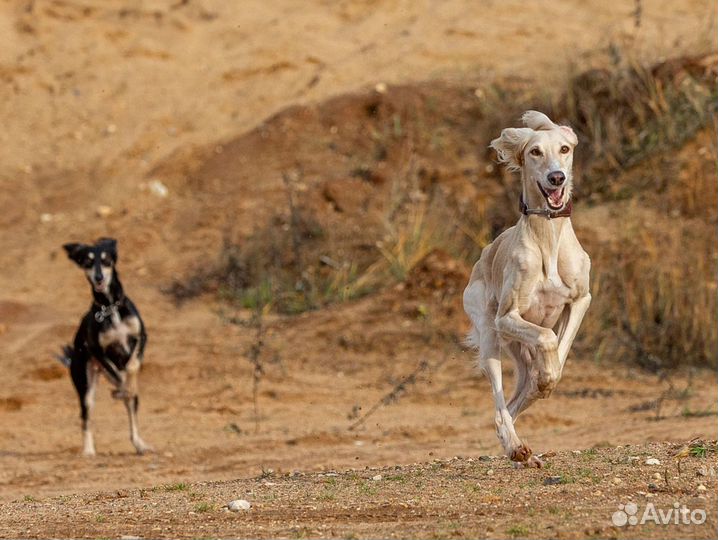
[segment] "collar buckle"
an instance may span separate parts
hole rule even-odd
[[[100,311],[95,311],[94,316],[96,322],[100,323],[109,318],[114,314],[118,313],[119,309],[119,302],[115,302],[107,306],[101,305],[100,307]]]

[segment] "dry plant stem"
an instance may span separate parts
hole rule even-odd
[[[371,407],[368,411],[349,426],[348,430],[352,431],[360,426],[373,414],[382,406],[388,405],[396,401],[406,392],[408,388],[416,383],[417,376],[429,368],[429,362],[423,359],[414,371],[405,377],[394,386],[391,391],[384,396]]]
[[[255,428],[255,433],[259,433],[260,417],[258,403],[258,390],[264,371],[261,359],[262,351],[264,347],[264,341],[263,308],[260,307],[257,311],[254,318],[254,324],[256,328],[255,339],[249,351],[248,356],[253,367],[253,382],[252,391],[254,412]]]
[[[292,179],[289,173],[285,172],[281,174],[286,190],[288,207],[290,214],[290,224],[293,253],[298,274],[303,287],[303,289],[306,284],[304,277],[304,272],[303,263],[301,255],[301,240],[299,227],[300,225],[300,218],[299,211],[294,200],[294,188]],[[301,180],[302,174],[301,169],[297,169],[297,178]]]

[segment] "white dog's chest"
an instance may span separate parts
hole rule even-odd
[[[525,320],[544,327],[551,328],[554,326],[566,305],[572,302],[572,298],[571,289],[556,275],[555,275],[538,284],[530,298],[529,308],[522,315]]]
[[[121,345],[124,350],[129,352],[129,337],[137,338],[140,332],[140,323],[138,317],[134,316],[129,316],[122,319],[115,315],[111,318],[112,324],[106,329],[99,333],[99,344],[103,349],[114,343]]]

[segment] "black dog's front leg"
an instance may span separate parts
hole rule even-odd
[[[88,456],[95,456],[95,450],[93,434],[91,428],[91,415],[94,404],[95,396],[95,391],[99,373],[92,363],[90,356],[84,347],[80,349],[73,349],[70,366],[71,378],[78,394],[80,404],[83,436],[83,455]]]

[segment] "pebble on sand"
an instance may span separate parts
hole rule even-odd
[[[657,458],[649,457],[645,462],[646,465],[659,465],[661,464],[660,460],[656,459]]]
[[[151,180],[147,185],[151,193],[159,197],[164,198],[168,196],[169,192],[168,188],[159,180]]]
[[[249,501],[241,499],[230,501],[227,506],[229,510],[234,512],[245,511],[249,510],[252,507]]]
[[[100,217],[105,218],[109,216],[112,212],[112,208],[109,206],[105,205],[101,205],[96,208],[96,214]]]
[[[372,477],[373,482],[374,481],[381,481],[382,479],[382,475],[378,474]]]

